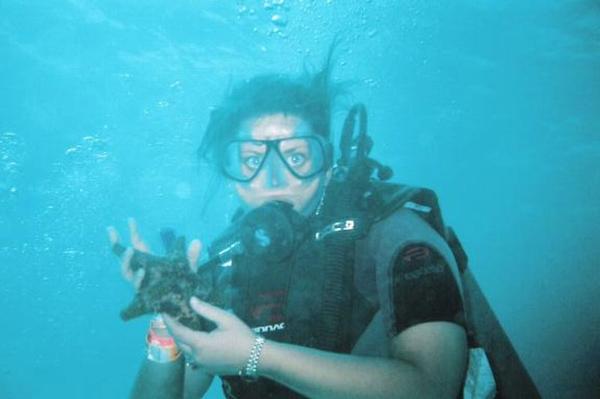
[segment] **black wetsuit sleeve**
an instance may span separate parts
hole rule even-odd
[[[457,283],[453,274],[446,261],[436,249],[424,243],[413,243],[400,248],[392,265],[392,292],[394,327],[393,333],[397,334],[410,327],[421,323],[435,321],[446,321],[465,326],[463,306]]]

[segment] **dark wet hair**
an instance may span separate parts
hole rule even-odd
[[[233,87],[226,95],[222,103],[211,112],[209,122],[198,150],[199,159],[210,162],[215,166],[220,164],[224,145],[236,136],[242,122],[250,118],[268,114],[281,113],[299,117],[306,121],[316,133],[329,140],[331,136],[331,120],[332,110],[335,100],[342,93],[342,85],[331,82],[332,57],[335,44],[330,49],[324,65],[319,71],[312,73],[306,70],[301,76],[296,77],[280,74],[270,74],[260,75],[248,80],[243,81]]]

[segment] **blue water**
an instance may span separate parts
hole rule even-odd
[[[118,317],[119,310],[131,299],[131,288],[121,279],[117,260],[110,254],[104,227],[114,223],[124,234],[128,215],[136,217],[149,244],[158,250],[157,230],[164,225],[209,242],[224,226],[236,203],[222,190],[204,215],[201,210],[209,175],[193,158],[211,107],[216,105],[230,83],[263,72],[297,73],[306,65],[319,65],[336,34],[342,39],[334,78],[352,81],[352,94],[336,114],[335,131],[339,131],[345,108],[356,100],[367,104],[377,157],[395,168],[397,181],[434,188],[438,192],[447,222],[456,228],[470,256],[472,269],[544,398],[600,397],[600,154],[600,4],[596,1],[504,1],[462,0],[449,2],[308,0],[224,1],[0,1],[0,306],[2,310],[0,373],[0,398],[126,398],[143,354],[147,318],[124,323]],[[222,397],[217,388],[209,397]]]

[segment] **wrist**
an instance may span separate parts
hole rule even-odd
[[[151,320],[149,329],[146,338],[146,354],[148,360],[157,363],[171,363],[177,361],[181,355],[181,351],[176,344],[174,339],[170,335],[163,320],[160,316],[157,316]]]
[[[250,349],[249,355],[246,361],[238,371],[238,375],[243,379],[247,381],[254,381],[258,379],[259,375],[259,369],[261,366],[262,355],[264,347],[266,342],[265,338],[257,334]]]
[[[281,370],[281,363],[278,359],[278,354],[282,345],[286,345],[284,344],[270,340],[266,340],[263,346],[262,351],[260,362],[258,370],[258,374],[262,377],[273,379],[275,378],[278,371]]]

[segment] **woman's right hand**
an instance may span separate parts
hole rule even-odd
[[[142,268],[134,272],[131,267],[131,259],[135,250],[147,253],[151,252],[150,248],[143,240],[139,234],[137,223],[134,218],[128,218],[128,224],[131,243],[132,247],[128,247],[121,257],[121,272],[124,278],[132,284],[137,292],[145,275],[145,270]],[[192,271],[196,272],[202,246],[200,240],[194,239],[189,244],[187,252],[187,257],[189,265]],[[115,227],[109,226],[107,229],[111,248],[120,243],[119,234]]]
[[[149,247],[141,238],[138,231],[137,224],[134,218],[129,218],[128,223],[130,235],[130,240],[133,247],[128,247],[127,249],[120,258],[121,266],[121,272],[124,278],[131,283],[132,283],[136,291],[138,290],[144,277],[145,271],[143,268],[134,272],[131,267],[131,259],[135,250],[149,253],[150,251]],[[118,232],[115,227],[109,226],[107,230],[111,247],[120,244],[120,238]]]

